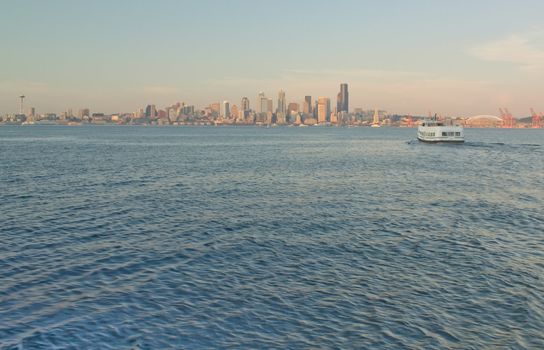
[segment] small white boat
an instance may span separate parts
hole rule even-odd
[[[447,123],[439,121],[435,118],[429,119],[425,119],[418,128],[418,140],[424,142],[429,142],[434,143],[438,142],[451,143],[464,143],[464,131],[462,126],[454,124],[451,120]]]

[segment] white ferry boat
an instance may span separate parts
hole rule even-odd
[[[426,119],[418,126],[418,140],[424,142],[434,142],[457,143],[464,143],[464,131],[462,125],[455,125],[451,120],[447,123],[435,119]]]

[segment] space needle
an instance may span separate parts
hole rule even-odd
[[[24,100],[26,96],[25,95],[21,95],[20,97],[19,95],[20,103],[20,114],[23,115],[24,113]]]

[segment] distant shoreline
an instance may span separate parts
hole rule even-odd
[[[172,128],[195,127],[205,127],[216,128],[227,127],[236,128],[241,127],[246,128],[250,127],[259,128],[305,128],[309,127],[320,128],[372,128],[371,125],[334,125],[330,124],[326,125],[321,124],[311,125],[295,125],[291,124],[287,125],[269,124],[265,124],[261,125],[257,124],[181,124],[177,125],[169,124],[126,124],[104,123],[36,123],[32,124],[12,123],[0,123],[0,127],[48,127],[52,126],[71,127],[84,127],[88,126],[97,127],[168,127]],[[464,127],[468,129],[531,129],[538,130],[543,128],[532,128],[531,125],[521,125],[511,128],[506,128],[491,126],[471,126],[465,125]],[[383,128],[417,129],[417,125],[410,126],[398,125],[382,125]]]

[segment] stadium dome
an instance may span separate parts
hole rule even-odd
[[[466,126],[473,127],[500,127],[502,123],[502,119],[499,117],[492,115],[478,115],[468,118],[465,122]]]

